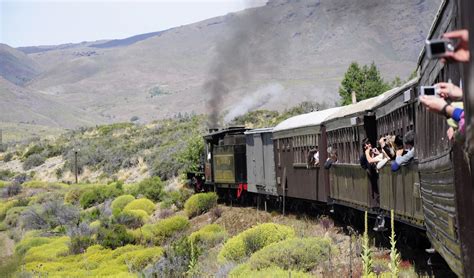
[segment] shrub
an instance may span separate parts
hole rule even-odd
[[[164,185],[160,177],[153,177],[145,179],[138,184],[138,192],[139,194],[143,194],[146,198],[150,199],[156,202],[160,201],[162,197]]]
[[[142,249],[127,252],[117,258],[117,261],[122,262],[128,265],[132,271],[140,271],[144,269],[147,265],[153,262],[158,260],[163,254],[163,248],[159,247],[154,247],[150,248]]]
[[[4,198],[7,198],[12,197],[19,194],[21,192],[22,188],[22,187],[19,183],[15,182],[12,182],[12,183],[6,186],[2,189],[2,194]]]
[[[4,220],[4,223],[9,226],[12,227],[16,227],[21,214],[26,208],[26,207],[21,206],[19,207],[14,207],[9,210],[8,211]]]
[[[208,192],[210,193],[202,193],[196,194],[190,197],[185,203],[184,207],[185,211],[189,217],[193,217],[201,214],[208,211],[212,208],[217,205],[217,201],[218,197],[216,193],[212,192]]]
[[[33,181],[28,181],[23,183],[22,185],[27,188],[33,188],[52,189],[66,189],[70,187],[70,185],[64,183],[60,183],[46,182],[42,181],[32,180]]]
[[[91,237],[93,233],[92,229],[89,226],[87,222],[82,222],[76,226],[71,225],[68,230],[67,234],[70,238],[69,246],[69,250],[71,254],[76,254],[83,253],[89,246],[93,244],[93,240]]]
[[[313,237],[315,238],[293,238],[278,242],[267,246],[258,251],[251,256],[248,262],[252,270],[259,270],[275,266],[279,267],[286,270],[297,270],[308,271],[318,266],[322,262],[327,261],[332,248],[331,243],[329,239],[319,238]]]
[[[227,241],[218,256],[219,262],[223,263],[227,261],[233,261],[237,262],[240,261],[254,252],[272,243],[295,237],[295,232],[293,228],[287,226],[271,223],[264,223],[244,231],[237,235]]]
[[[69,237],[65,236],[63,237],[55,238],[51,238],[51,241],[47,243],[38,246],[32,247],[26,251],[24,258],[24,262],[29,263],[27,262],[40,261],[55,261],[58,257],[67,255],[69,251],[68,243],[70,242]]]
[[[8,210],[9,210],[13,207],[18,206],[18,201],[16,200],[9,200],[11,201],[1,202],[0,203],[0,221],[4,219]]]
[[[140,227],[149,219],[149,216],[145,211],[141,210],[129,210],[122,212],[115,216],[115,219],[117,223],[121,224],[133,229]]]
[[[64,199],[65,203],[73,204],[76,205],[80,203],[80,199],[82,194],[86,191],[87,188],[81,187],[76,187],[71,189],[65,194],[65,195]]]
[[[8,153],[3,157],[3,161],[6,162],[8,162],[12,160],[13,156],[13,153]]]
[[[107,199],[114,198],[122,194],[121,185],[117,187],[117,184],[112,184],[108,185],[100,185],[89,188],[85,190],[82,194],[80,198],[80,203],[83,208],[87,208],[101,203]]]
[[[155,224],[145,224],[142,228],[134,230],[132,233],[136,240],[144,244],[153,244],[157,245],[161,244],[168,238],[172,236],[176,233],[184,230],[189,227],[189,223],[188,219],[182,216],[176,216],[161,220]]]
[[[70,205],[65,204],[58,200],[53,200],[55,201],[50,201],[40,204],[28,207],[21,215],[21,220],[25,228],[30,229],[53,229],[60,226],[64,226],[74,224],[79,222],[80,216],[79,210],[75,207]]]
[[[30,147],[29,147],[23,155],[24,158],[27,158],[31,156],[37,154],[39,154],[44,151],[44,147],[39,145],[34,145]]]
[[[135,198],[135,197],[131,195],[121,195],[114,200],[111,205],[112,211],[114,215],[118,215],[124,208],[126,205],[136,199]]]
[[[194,243],[198,245],[209,246],[214,246],[218,243],[223,241],[227,235],[227,233],[224,228],[217,224],[209,224],[197,231],[192,233],[189,237],[190,240]]]
[[[137,199],[132,201],[125,206],[123,210],[123,211],[136,210],[141,210],[145,211],[148,215],[151,215],[155,210],[155,205],[151,200],[144,198],[140,198],[142,199]]]
[[[242,264],[233,269],[229,274],[229,277],[245,277],[262,278],[266,278],[270,277],[275,278],[286,278],[290,277],[299,278],[308,278],[313,276],[300,271],[290,271],[282,269],[276,266],[271,267],[266,269],[258,270],[253,270],[246,264]]]
[[[13,177],[14,177],[15,173],[10,171],[11,170],[5,169],[7,170],[0,170],[0,180],[8,180]],[[5,159],[4,157],[4,160],[6,163]]]
[[[30,249],[34,247],[42,245],[48,243],[49,243],[54,239],[43,237],[26,237],[18,243],[15,247],[15,252],[22,256]]]
[[[107,227],[100,227],[98,233],[97,238],[97,242],[101,245],[107,248],[115,249],[115,248],[129,244],[134,244],[134,238],[126,230],[125,226],[118,224],[112,224]]]
[[[185,188],[180,188],[182,189],[165,192],[164,196],[163,197],[163,202],[161,203],[161,207],[164,208],[171,208],[172,204],[173,205],[177,206],[175,207],[180,210],[184,208],[184,205],[187,199],[188,199],[193,195],[193,191]]]
[[[23,168],[25,171],[41,165],[46,161],[45,157],[40,154],[34,154],[30,156],[23,162]]]

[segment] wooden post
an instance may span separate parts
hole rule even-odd
[[[352,100],[352,104],[358,103],[357,102],[356,93],[357,92],[353,91],[351,93]]]
[[[76,150],[74,150],[75,160],[75,181],[76,185],[78,182],[78,157],[77,157],[78,155],[78,151]]]

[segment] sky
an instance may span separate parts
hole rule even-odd
[[[266,0],[141,0],[137,1],[127,0],[103,0],[99,1],[87,0],[0,0],[0,42],[15,47],[45,45],[55,45],[67,43],[78,43],[84,41],[92,41],[106,39],[120,39],[140,34],[158,31],[195,22],[247,8],[265,4]]]

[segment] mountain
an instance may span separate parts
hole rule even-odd
[[[79,109],[56,101],[52,98],[36,92],[15,85],[1,77],[0,78],[0,122],[7,123],[20,123],[40,125],[65,128],[76,128],[82,126],[89,126],[98,123],[106,122],[99,118],[88,115]]]
[[[441,0],[399,0],[395,1],[361,0],[346,1],[342,0],[273,0],[262,6],[163,31],[140,35],[125,39],[53,46],[19,48],[32,63],[38,64],[40,69],[25,77],[26,82],[14,84],[24,85],[24,89],[55,101],[58,105],[67,104],[84,117],[89,117],[98,122],[129,121],[134,115],[145,121],[172,116],[178,113],[224,113],[235,106],[241,107],[243,114],[247,110],[266,108],[280,110],[304,101],[320,101],[331,107],[339,100],[338,87],[345,71],[352,61],[368,64],[374,61],[387,81],[397,77],[405,79],[415,70],[417,57]]]
[[[0,76],[14,84],[18,85],[22,85],[34,78],[40,72],[40,68],[38,64],[24,53],[5,44],[0,44]]]

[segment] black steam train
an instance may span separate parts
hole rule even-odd
[[[419,87],[451,79],[454,84],[462,84],[463,74],[457,64],[442,64],[436,60],[429,60],[423,49],[418,62],[418,77],[379,96],[350,105],[301,115],[286,120],[273,128],[248,130],[243,127],[232,127],[207,134],[204,138],[206,143],[205,164],[205,179],[197,181],[201,189],[212,190],[231,200],[239,200],[246,194],[277,200],[284,205],[290,200],[302,200],[331,207],[341,207],[367,211],[377,215],[390,215],[389,211],[393,209],[397,220],[425,231],[433,247],[446,261],[452,270],[460,276],[474,276],[472,235],[474,226],[471,220],[472,196],[472,169],[461,145],[448,140],[446,133],[448,126],[444,117],[430,113],[418,103]],[[378,186],[374,187],[365,169],[360,166],[361,140],[368,137],[374,146],[378,138],[385,135],[403,135],[412,130],[416,135],[415,143],[416,157],[409,165],[404,166],[397,172],[392,172],[389,165],[382,168],[378,174]],[[457,17],[460,1],[447,0],[442,3],[430,33],[430,38],[436,38],[448,30],[458,29],[459,21]],[[327,169],[321,165],[328,159],[328,147],[337,153],[337,162]],[[317,147],[320,164],[315,166],[308,163],[308,159]]]

